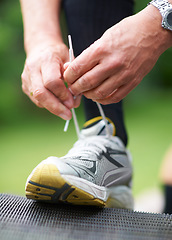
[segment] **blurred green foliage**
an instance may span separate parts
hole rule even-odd
[[[22,24],[20,8],[18,1],[1,1],[0,2],[0,87],[0,123],[3,124],[11,121],[14,115],[17,116],[18,111],[21,107],[22,97],[20,83],[20,74],[22,70],[24,59],[25,58],[23,49]]]
[[[51,118],[55,119],[55,116],[54,116],[43,109],[40,109],[34,105],[22,91],[21,86],[21,75],[23,68],[25,59],[25,55],[23,43],[23,32],[22,19],[19,1],[15,0],[0,1],[0,2],[0,87],[0,127],[6,125],[21,124],[27,121],[34,121],[38,119],[47,118]]]

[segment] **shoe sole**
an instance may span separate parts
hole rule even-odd
[[[115,187],[111,189],[101,186],[99,186],[79,177],[65,175],[61,175],[57,167],[53,164],[39,164],[31,174],[28,179],[26,185],[26,197],[29,199],[33,199],[39,201],[44,201],[54,203],[60,203],[60,202],[77,205],[89,205],[101,207],[115,207],[133,209],[133,201],[131,192],[129,188],[125,186],[121,186]]]
[[[26,184],[26,197],[29,199],[33,199],[39,201],[46,201],[50,202],[55,203],[61,202],[74,204],[79,205],[90,205],[99,206],[101,207],[105,206],[105,202],[101,200],[96,198],[92,195],[75,186],[68,182],[64,179],[55,165],[51,164],[46,165],[44,164],[40,164],[29,177]]]

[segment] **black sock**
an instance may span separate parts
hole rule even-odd
[[[164,188],[165,202],[165,207],[164,211],[165,213],[172,214],[172,186],[168,185],[165,185]]]
[[[122,107],[122,102],[120,102],[116,104],[102,105],[106,117],[107,117],[111,119],[115,125],[116,131],[116,136],[119,136],[122,141],[123,141],[126,146],[127,142],[127,137],[126,130],[124,124],[123,114]],[[100,116],[100,113],[96,103],[91,100],[84,97],[84,106],[85,110],[86,120],[87,121],[92,118],[99,116]]]

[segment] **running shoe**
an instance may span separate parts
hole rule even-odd
[[[115,136],[115,125],[109,120],[105,123],[101,116],[87,121],[80,133],[80,137],[69,152],[65,156],[60,158],[52,156],[41,162],[32,172],[28,178],[26,184],[26,196],[30,199],[55,203],[66,203],[78,205],[91,205],[103,207],[111,207],[133,209],[133,200],[131,188],[132,171],[131,158],[123,143],[119,137]],[[106,125],[108,125],[109,133],[107,136],[106,132]]]

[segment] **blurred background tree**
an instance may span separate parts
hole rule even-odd
[[[64,134],[63,129],[65,122],[44,109],[37,108],[21,90],[21,75],[23,68],[25,57],[23,42],[23,31],[20,5],[18,0],[0,0],[0,192],[7,192],[20,194],[24,195],[24,187],[27,176],[36,165],[42,160],[51,155],[61,156],[67,152],[76,139],[75,129],[71,120],[68,132]],[[149,73],[138,87],[130,93],[124,101],[125,114],[129,137],[129,148],[132,153],[134,161],[134,194],[138,194],[143,189],[154,186],[159,186],[158,173],[161,161],[164,153],[166,149],[171,142],[172,128],[171,130],[172,113],[171,109],[172,103],[172,62],[171,64],[172,49],[168,49],[160,58],[153,70]],[[136,0],[135,12],[139,11],[147,5],[148,1],[144,0]],[[82,106],[77,109],[78,118],[81,127],[84,120]],[[63,17],[62,26],[66,25],[65,24]]]
[[[15,114],[16,118],[22,107],[22,96],[20,84],[20,76],[22,69],[24,60],[23,41],[22,22],[20,10],[18,1],[13,1],[9,0],[7,1],[1,0],[0,3],[0,87],[0,124],[6,124],[17,119],[13,117]]]

